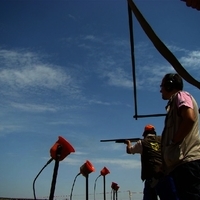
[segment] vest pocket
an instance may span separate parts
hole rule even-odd
[[[165,162],[168,167],[174,166],[178,164],[183,158],[183,153],[181,149],[181,145],[179,144],[172,144],[170,145],[165,148],[164,159]]]

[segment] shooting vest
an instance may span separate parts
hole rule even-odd
[[[149,134],[142,140],[141,140],[143,148],[143,151],[141,155],[141,166],[142,164],[141,171],[141,178],[143,181],[147,179],[151,179],[151,178],[156,176],[158,169],[160,169],[161,165],[162,165],[161,152],[161,138],[162,137],[151,134]]]
[[[182,120],[181,116],[178,115],[177,98],[177,94],[179,93],[176,93],[169,101],[167,107],[168,105],[168,112],[165,121],[165,127],[162,134],[162,145],[163,169],[164,169],[166,174],[170,173],[172,171],[178,166],[184,163],[192,161],[199,160],[200,158],[200,147],[199,126],[199,119],[198,106],[195,100],[191,95],[191,97],[193,104],[193,109],[196,119],[192,129],[184,139],[181,143],[174,144],[170,144],[170,142],[174,136],[174,135],[177,131]]]

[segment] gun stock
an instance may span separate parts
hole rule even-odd
[[[112,139],[104,140],[100,140],[100,142],[110,142],[121,143],[125,143],[126,140],[130,140],[132,142],[137,142],[137,141],[141,139],[139,138],[128,138],[126,139]]]

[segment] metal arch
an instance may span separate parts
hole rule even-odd
[[[158,114],[142,115],[138,115],[137,106],[137,94],[136,79],[135,64],[134,47],[134,43],[133,28],[133,24],[131,8],[129,4],[128,5],[128,10],[129,26],[130,41],[131,53],[132,69],[133,86],[134,101],[135,115],[132,117],[135,118],[137,120],[138,118],[155,117],[166,116],[166,114]]]
[[[128,4],[129,23],[130,39],[131,50],[132,64],[132,69],[133,79],[134,89],[135,109],[135,115],[133,116],[137,121],[137,118],[151,117],[155,117],[166,116],[166,114],[158,114],[142,115],[138,115],[137,112],[137,92],[136,83],[135,64],[134,51],[133,32],[133,28],[132,15],[131,13],[133,12],[139,23],[144,31],[160,54],[169,62],[178,74],[186,81],[199,89],[200,89],[200,82],[195,79],[188,73],[177,59],[173,54],[165,45],[159,38],[145,19],[139,10],[133,2],[132,0],[127,0]]]

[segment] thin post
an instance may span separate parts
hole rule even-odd
[[[60,144],[57,148],[56,153],[56,158],[55,163],[53,176],[52,181],[50,193],[49,200],[53,200],[54,196],[55,189],[57,176],[59,165],[59,159],[61,154],[62,148],[62,147]]]
[[[103,189],[104,193],[104,200],[106,200],[106,189],[105,180],[105,176],[103,176],[103,185],[104,191]]]
[[[84,177],[86,177],[86,200],[90,199],[88,197],[88,179],[89,175],[88,174]]]

